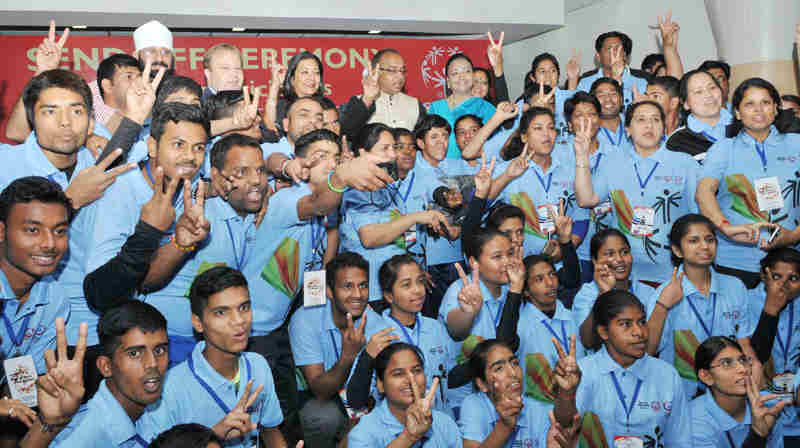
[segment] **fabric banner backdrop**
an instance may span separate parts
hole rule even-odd
[[[292,56],[305,49],[318,56],[323,61],[323,77],[326,93],[337,105],[346,102],[350,96],[361,94],[362,75],[372,56],[381,48],[395,48],[403,55],[408,72],[406,86],[407,93],[418,98],[426,105],[444,96],[445,80],[444,70],[446,61],[452,54],[463,52],[471,58],[476,66],[489,67],[486,49],[488,43],[485,39],[473,40],[321,37],[315,38],[222,36],[218,37],[187,37],[175,36],[176,73],[191,77],[204,86],[202,59],[206,49],[217,43],[226,42],[241,48],[246,84],[252,81],[262,96],[262,107],[268,88],[270,75],[269,64],[273,57],[286,64]],[[0,140],[5,141],[5,123],[12,108],[35,70],[35,52],[43,37],[31,35],[0,35],[0,46],[4,50],[5,68],[0,75]],[[96,70],[101,60],[115,53],[134,53],[132,36],[70,36],[63,51],[61,68],[78,72],[89,82],[96,81]]]

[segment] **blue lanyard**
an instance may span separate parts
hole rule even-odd
[[[149,161],[146,161],[145,164],[146,172],[152,185],[154,190],[156,188],[154,179],[151,173],[151,170]]]
[[[229,220],[226,220],[226,224],[232,246],[233,251],[237,266],[237,269],[241,271],[245,259],[246,245],[247,244],[243,244],[243,245],[240,257],[236,248],[236,244],[233,232],[231,228]]]
[[[225,414],[225,415],[229,414],[231,410],[211,387],[197,373],[194,367],[193,358],[193,354],[190,354],[188,361],[188,367],[198,382],[208,393],[215,401]],[[248,359],[245,357],[248,381],[252,378],[251,373],[251,366]]]
[[[733,440],[731,434],[730,436],[730,431],[725,431],[725,434],[729,443],[731,447],[732,448],[737,448]]]
[[[591,174],[595,174],[599,165],[601,159],[603,155],[604,154],[600,153],[597,156],[596,161],[593,168],[591,168]]]
[[[504,303],[499,303],[498,305],[498,309],[494,319],[494,325],[495,329],[496,329],[499,323],[502,313],[504,307]]]
[[[701,134],[707,139],[713,143],[717,142],[717,138],[716,138],[705,131],[701,131]]]
[[[767,168],[766,149],[763,144],[761,144],[757,142],[755,142],[755,149],[759,156],[762,164],[763,169],[765,172]]]
[[[622,123],[620,122],[617,132],[619,135],[616,142],[615,142],[613,137],[610,131],[604,127],[601,126],[600,128],[604,133],[609,141],[612,145],[617,146],[621,145],[624,133],[622,127]]]
[[[644,192],[653,174],[659,165],[661,163],[657,161],[643,181],[638,170],[638,163],[634,163],[634,167],[641,190],[641,193],[644,197]]]
[[[791,348],[791,343],[793,328],[793,307],[794,301],[789,302],[789,322],[788,326],[786,339],[786,343],[783,342],[779,332],[776,331],[776,340],[778,343],[783,354],[784,362],[784,369],[786,369],[788,362],[789,352]]]
[[[33,314],[30,314],[23,319],[23,323],[19,330],[15,335],[13,328],[10,321],[7,316],[3,313],[2,317],[8,333],[11,338],[13,343],[15,347],[20,347],[24,341],[26,331],[29,325],[29,322]]]
[[[341,355],[340,356],[340,351],[336,343],[334,335],[335,330],[329,330],[329,334],[337,360],[340,359]]]
[[[390,313],[389,316],[393,321],[397,323],[405,338],[408,343],[415,346],[420,347],[420,342],[421,320],[417,316],[415,328],[416,336],[416,342],[413,341],[409,335],[406,330],[406,326],[401,323],[393,316]]]
[[[325,232],[324,226],[319,218],[315,218],[311,223],[312,231],[312,250],[317,251],[322,240],[322,237]]]
[[[556,338],[561,345],[564,350],[569,350],[569,343],[566,332],[564,320],[560,321],[561,327],[562,338],[560,338],[551,326],[547,321],[547,319],[542,319],[541,321],[545,326],[550,333]]]
[[[549,194],[549,188],[550,190],[552,180],[553,172],[551,171],[548,176],[547,184],[545,184],[544,180],[541,175],[540,175],[536,169],[533,170],[536,175],[545,192],[545,194]]]
[[[627,425],[629,425],[630,415],[635,404],[643,382],[641,379],[637,379],[637,381],[633,395],[631,398],[630,404],[626,404],[622,390],[620,385],[616,377],[615,372],[612,371],[611,374],[612,380],[616,390],[619,400],[621,403],[626,414],[627,420]]]
[[[712,336],[715,317],[716,307],[716,293],[712,293],[710,294],[712,301],[712,309],[711,322],[710,327],[706,325],[705,321],[703,319],[689,296],[686,297],[686,300],[690,306],[691,309],[694,313],[707,335],[708,338]]]
[[[409,181],[407,190],[406,190],[405,194],[401,195],[401,199],[403,200],[403,203],[406,203],[408,197],[412,189],[414,183],[415,177],[415,172],[412,172],[412,174]]]
[[[134,441],[138,443],[141,447],[146,448],[150,445],[138,434],[134,434],[134,436],[132,438]]]

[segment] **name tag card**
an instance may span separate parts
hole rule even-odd
[[[7,380],[12,398],[21,401],[27,406],[32,408],[38,405],[37,391],[36,386],[37,374],[33,358],[29,355],[25,355],[5,360],[4,365]]]
[[[320,270],[316,271],[308,271],[304,273],[303,288],[304,307],[310,307],[322,305],[326,304],[326,295],[325,270]]]

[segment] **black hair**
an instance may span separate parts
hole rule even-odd
[[[325,268],[326,270],[326,284],[330,289],[335,291],[337,274],[341,270],[348,268],[357,268],[363,270],[369,277],[369,263],[360,254],[349,251],[345,251],[338,254],[326,264]]]
[[[404,266],[413,264],[416,265],[422,269],[418,262],[409,254],[399,254],[393,256],[382,264],[378,273],[378,278],[380,286],[382,292],[387,293],[391,292],[396,281],[400,268]]]
[[[448,137],[452,130],[452,127],[446,119],[437,114],[428,114],[418,121],[413,132],[415,139],[424,140],[429,131],[435,128],[447,129]]]
[[[595,44],[595,48],[597,53],[601,53],[600,52],[605,40],[609,38],[618,38],[620,39],[627,58],[631,55],[633,43],[630,37],[624,33],[617,31],[612,31],[600,34],[596,39]]]
[[[472,376],[473,380],[480,379],[485,382],[486,380],[486,374],[485,374],[488,361],[488,354],[494,347],[501,346],[507,348],[514,353],[514,350],[505,342],[499,339],[493,339],[484,340],[477,344],[472,351],[468,361],[469,369]]]
[[[210,428],[200,424],[193,423],[187,424],[178,424],[158,435],[148,446],[148,448],[206,448],[211,443],[216,443],[223,447],[224,443]]]
[[[673,224],[668,237],[669,245],[679,248],[681,247],[681,241],[687,234],[691,225],[696,224],[706,225],[711,232],[716,237],[715,232],[716,228],[712,222],[705,216],[700,214],[690,213],[679,217]],[[671,261],[673,266],[680,266],[683,262],[683,258],[677,256],[674,251],[670,251]]]
[[[498,229],[507,219],[514,218],[518,218],[524,227],[525,223],[525,214],[519,207],[509,204],[501,204],[493,209],[486,219],[486,226]]]
[[[93,117],[93,97],[89,87],[81,76],[68,70],[56,69],[52,69],[41,73],[33,77],[26,85],[22,95],[23,102],[29,127],[35,131],[35,106],[44,90],[51,88],[59,88],[71,91],[81,96],[89,118]]]
[[[322,102],[322,96],[312,96],[308,97],[297,97],[291,100],[287,103],[286,112],[284,119],[288,119],[291,111],[295,104],[301,101],[311,101],[317,103],[324,111],[325,109]]]
[[[676,78],[672,76],[652,76],[648,81],[648,85],[653,85],[660,86],[665,89],[665,90],[670,97],[680,97],[680,81]]]
[[[609,84],[613,86],[616,90],[621,100],[624,98],[624,94],[623,89],[620,83],[616,80],[612,78],[608,77],[600,77],[593,82],[590,89],[589,93],[596,96],[596,91],[601,85],[605,84]]]
[[[461,116],[454,122],[453,129],[454,133],[459,124],[460,123],[465,120],[470,119],[476,122],[479,126],[483,126],[483,122],[481,118],[474,114],[466,114]]]
[[[139,61],[134,57],[124,53],[118,53],[110,56],[101,61],[97,70],[97,86],[102,99],[105,100],[104,91],[102,87],[102,81],[106,79],[111,80],[118,69],[128,67],[140,70]]]
[[[204,104],[209,120],[218,120],[231,117],[233,116],[237,108],[237,104],[244,100],[243,90],[228,90],[226,91],[221,91],[216,94],[211,96],[206,99]]]
[[[800,251],[790,247],[783,247],[768,251],[766,255],[760,260],[760,267],[761,273],[766,274],[766,269],[768,268],[773,269],[778,262],[782,262],[794,265],[794,267],[800,274]]]
[[[335,144],[341,152],[341,140],[335,133],[327,129],[316,129],[299,137],[295,143],[295,155],[298,157],[306,157],[308,148],[314,143],[318,141],[329,141]]]
[[[169,96],[174,93],[182,90],[186,90],[198,98],[202,101],[202,87],[195,81],[188,77],[177,75],[171,75],[169,76],[164,76],[156,91],[156,99],[155,103],[156,107],[164,103]]]
[[[547,115],[555,122],[555,118],[553,113],[550,109],[542,107],[535,106],[530,108],[522,114],[518,128],[519,132],[515,134],[506,150],[504,157],[507,161],[519,156],[522,152],[525,144],[522,141],[522,134],[527,132],[528,128],[535,118],[541,115]]]
[[[594,108],[598,115],[601,113],[602,106],[596,96],[583,91],[578,91],[571,97],[564,102],[564,115],[568,123],[571,123],[573,113],[577,105],[582,103],[591,104]]]
[[[529,274],[530,270],[535,266],[541,263],[545,263],[549,265],[555,273],[556,269],[553,260],[549,256],[541,254],[533,254],[528,256],[523,259],[523,263],[525,270],[525,282],[523,291],[527,291],[529,286],[528,284]]]
[[[313,60],[317,65],[320,76],[320,84],[318,90],[313,94],[317,96],[324,96],[324,91],[323,64],[317,56],[307,51],[302,51],[291,58],[287,66],[287,73],[283,83],[281,91],[283,96],[289,101],[291,102],[297,99],[297,95],[292,84],[292,80],[295,75],[299,63],[305,60]]]
[[[616,228],[609,227],[599,231],[593,235],[590,241],[590,255],[592,260],[596,260],[602,247],[610,237],[617,237],[621,239],[629,249],[631,248],[630,243],[627,238],[626,235]]]
[[[321,106],[322,106],[323,111],[334,110],[338,111],[337,107],[333,101],[330,98],[322,96],[323,97],[316,98]]]
[[[376,374],[377,378],[383,381],[385,377],[386,370],[394,354],[403,351],[410,351],[415,354],[424,370],[424,357],[419,347],[403,342],[396,342],[390,344],[383,349],[372,362],[372,366]]]
[[[712,336],[701,343],[696,350],[694,358],[695,372],[698,373],[701,369],[710,370],[712,364],[714,360],[725,348],[730,347],[734,348],[743,353],[741,345],[733,338],[726,336]]]
[[[10,213],[13,206],[20,203],[29,203],[35,201],[46,203],[54,203],[63,205],[66,210],[66,215],[69,223],[73,219],[74,213],[71,201],[64,192],[59,184],[44,177],[34,176],[20,177],[13,181],[4,189],[0,193],[0,221],[7,222]]]
[[[712,69],[720,69],[723,71],[726,78],[730,79],[731,68],[729,64],[723,61],[719,60],[705,60],[698,68],[698,70],[706,71],[707,72]]]
[[[786,94],[781,96],[781,103],[785,102],[789,102],[793,103],[799,107],[800,107],[800,96],[791,94]]]
[[[392,128],[392,134],[396,142],[400,137],[404,136],[407,136],[414,140],[414,136],[412,132],[409,130],[405,128],[398,127],[396,128]],[[416,145],[416,142],[413,143]]]
[[[189,298],[192,314],[201,317],[204,310],[208,305],[209,299],[213,295],[233,287],[239,287],[248,288],[248,282],[244,275],[238,270],[225,266],[216,266],[198,275],[193,281],[190,287],[189,294]]]
[[[516,102],[522,100],[526,103],[530,104],[532,98],[540,94],[540,89],[545,94],[549,94],[553,89],[553,87],[543,84],[533,83],[526,87],[521,95],[517,98]]]
[[[684,103],[688,101],[689,90],[688,85],[691,78],[699,74],[704,74],[710,77],[716,86],[721,89],[721,87],[717,79],[708,72],[702,69],[695,69],[684,74],[681,78],[679,84],[679,98],[680,102],[679,109],[682,122],[690,115],[691,111],[685,108]]]
[[[666,66],[665,58],[663,54],[653,53],[644,57],[641,64],[641,70],[646,71],[658,65]],[[652,73],[655,75],[655,72]]]
[[[539,64],[544,61],[547,60],[551,61],[554,65],[560,76],[560,66],[557,59],[553,54],[545,52],[538,55],[532,60],[531,67],[531,71],[535,77],[535,72],[537,69]]]
[[[357,144],[353,146],[353,151],[356,156],[360,155],[361,151],[370,152],[378,142],[382,134],[386,132],[392,135],[392,129],[388,126],[382,123],[375,122],[365,125],[358,134],[358,139]]]
[[[772,83],[761,78],[750,78],[740,83],[733,93],[732,102],[733,109],[738,111],[740,105],[744,98],[746,91],[752,88],[760,88],[766,90],[772,99],[776,108],[780,107],[781,101],[780,95]],[[744,128],[742,121],[738,118],[734,118],[733,122],[726,131],[727,137],[734,137],[740,133]],[[778,115],[776,110],[776,117],[774,123],[779,132],[785,132],[786,128],[785,124],[778,120]],[[790,123],[793,119],[792,115],[788,115]]]
[[[210,123],[203,109],[199,106],[173,102],[159,104],[153,109],[150,135],[158,142],[163,134],[168,122],[177,124],[180,122],[188,122],[201,125],[205,131],[207,139],[210,134]]]
[[[218,140],[213,146],[211,150],[211,166],[219,170],[223,170],[227,159],[227,154],[230,149],[234,147],[254,147],[263,155],[259,141],[252,137],[236,133],[233,133]]]
[[[646,316],[646,311],[644,306],[640,300],[633,294],[627,290],[617,289],[613,289],[598,296],[592,308],[593,322],[593,332],[595,341],[602,341],[597,330],[599,326],[608,327],[613,319],[624,311],[628,307],[633,306],[637,308]],[[600,342],[594,347],[589,347],[595,349],[599,349]]]
[[[373,56],[371,60],[371,64],[373,68],[378,64],[383,56],[387,54],[395,54],[402,57],[399,51],[393,48],[383,48],[376,52]]]
[[[459,59],[465,60],[469,63],[471,68],[474,70],[474,65],[471,59],[463,53],[455,53],[449,57],[446,63],[445,68],[445,74],[446,78],[449,77],[450,67],[451,63]],[[446,83],[446,95],[451,95],[452,91]]]
[[[651,105],[657,108],[661,120],[664,127],[666,126],[665,119],[665,113],[659,104],[651,100],[647,100],[632,104],[626,109],[625,114],[625,119],[624,123],[626,127],[630,127],[632,123],[633,116],[636,110],[641,107],[645,105]],[[662,126],[662,133],[665,130]]]
[[[149,333],[167,330],[167,321],[160,311],[150,304],[137,300],[128,300],[106,311],[101,316],[97,328],[98,336],[103,355],[112,358],[115,351],[120,346],[122,337],[130,330],[137,329],[145,333]]]
[[[508,239],[508,237],[494,227],[480,227],[470,234],[464,235],[462,241],[462,247],[464,255],[468,262],[470,258],[479,259],[483,249],[484,245],[494,238],[497,237]]]

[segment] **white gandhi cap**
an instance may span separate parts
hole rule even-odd
[[[161,47],[173,50],[173,39],[172,34],[168,28],[158,21],[154,20],[142,25],[135,30],[133,35],[136,51],[150,47]]]

